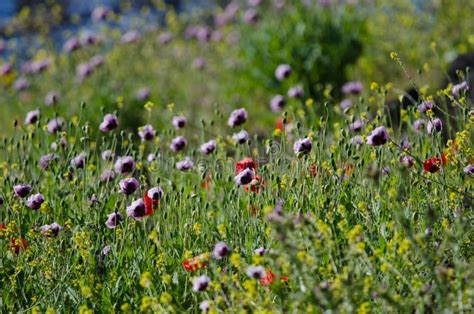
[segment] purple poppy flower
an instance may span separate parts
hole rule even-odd
[[[139,184],[138,180],[132,177],[130,178],[122,179],[119,183],[120,191],[125,194],[128,195],[132,194],[133,193],[138,189],[139,185]]]
[[[246,143],[249,139],[249,133],[244,130],[241,131],[233,134],[233,140],[234,140],[236,144],[242,144]]]
[[[210,302],[207,300],[205,300],[201,302],[200,301],[199,308],[201,311],[202,312],[207,313],[209,311],[210,307]]]
[[[87,156],[84,152],[82,153],[81,153],[72,159],[70,163],[73,167],[80,169],[84,168],[86,162]]]
[[[41,206],[44,201],[42,194],[38,193],[36,194],[31,196],[27,199],[26,203],[29,208],[36,210],[38,210]]]
[[[266,276],[266,274],[265,270],[263,266],[257,265],[259,266],[252,266],[248,267],[246,272],[249,277],[257,279],[260,279]]]
[[[32,62],[31,65],[31,72],[35,74],[40,73],[44,71],[50,66],[51,62],[49,59],[43,59],[41,60]]]
[[[415,121],[414,120],[413,127],[414,130],[419,132],[420,131],[423,129],[426,123],[427,122],[423,119],[419,119]]]
[[[14,86],[15,90],[20,91],[22,91],[29,87],[29,85],[28,81],[24,78],[20,77],[14,82]]]
[[[113,160],[114,156],[114,153],[110,150],[106,150],[102,152],[101,157],[104,161],[106,161]]]
[[[103,119],[103,122],[101,123],[99,127],[100,131],[105,132],[109,132],[113,130],[118,127],[118,123],[119,124],[117,116],[112,114],[106,114]]]
[[[470,164],[466,166],[463,170],[465,174],[470,175],[474,175],[474,165]]]
[[[176,168],[181,171],[186,171],[192,168],[194,165],[193,161],[188,157],[184,157],[186,158],[176,163]]]
[[[246,185],[252,182],[252,181],[255,177],[255,174],[253,170],[249,168],[246,168],[236,175],[234,178],[235,183],[239,185]]]
[[[434,105],[432,101],[426,100],[428,101],[424,101],[417,107],[418,109],[421,113],[425,113],[427,111],[432,109]]]
[[[149,88],[147,87],[142,87],[144,88],[140,88],[136,93],[136,96],[137,100],[141,101],[145,101],[145,100],[149,99],[151,92]]]
[[[154,161],[154,159],[155,161],[157,157],[154,153],[150,153],[149,155],[148,153],[147,160],[149,163],[150,163]]]
[[[65,137],[61,137],[59,141],[59,147],[63,149],[64,150],[66,148],[67,144],[67,139]],[[53,151],[57,151],[58,149],[58,143],[54,142],[50,146]]]
[[[105,245],[101,252],[104,256],[106,256],[110,253],[111,249],[111,248],[108,244],[106,247]]]
[[[243,18],[245,23],[250,24],[254,24],[258,22],[259,18],[258,12],[254,9],[250,8],[245,11],[244,14]]]
[[[184,128],[187,122],[187,121],[186,117],[182,116],[175,116],[174,118],[173,116],[172,122],[173,126],[177,129],[179,129]]]
[[[87,31],[82,33],[79,39],[80,41],[81,46],[86,47],[86,46],[90,46],[96,44],[98,41],[98,37],[94,34],[90,32]]]
[[[363,121],[360,119],[358,119],[353,122],[354,123],[349,124],[349,129],[354,132],[358,132],[361,131],[361,130],[364,125]]]
[[[359,81],[351,81],[349,82],[348,82],[342,86],[342,92],[347,95],[348,94],[350,94],[357,95],[361,93],[363,89],[363,86],[361,82]]]
[[[400,143],[400,146],[402,150],[409,150],[411,148],[411,144],[407,139],[403,139]]]
[[[255,255],[256,254],[260,256],[266,255],[264,254],[268,251],[263,247],[260,247],[254,250]]]
[[[87,77],[91,75],[93,72],[94,68],[88,63],[80,63],[82,64],[78,64],[76,68],[76,76],[78,81],[81,82]]]
[[[88,64],[92,69],[93,70],[103,65],[105,61],[103,56],[101,55],[95,55],[90,59]]]
[[[243,108],[240,108],[233,111],[232,112],[229,117],[228,121],[228,125],[232,127],[240,126],[241,125],[245,123],[248,117],[247,111]]]
[[[201,145],[200,148],[201,153],[205,155],[209,155],[215,151],[216,147],[216,142],[215,140],[211,140]]]
[[[451,91],[453,96],[458,97],[461,91],[465,91],[469,90],[469,86],[466,81],[464,81],[460,83],[453,86]]]
[[[288,97],[293,98],[300,99],[304,97],[304,91],[303,87],[298,85],[290,88],[287,93]]]
[[[145,216],[146,211],[146,207],[144,202],[141,198],[132,202],[130,206],[128,206],[126,210],[127,216],[139,221]]]
[[[43,235],[48,236],[56,236],[60,233],[59,232],[64,228],[57,223],[58,222],[53,222],[52,224],[42,226],[41,228],[40,226],[40,231]]]
[[[277,80],[282,81],[290,76],[292,72],[292,69],[290,65],[286,64],[280,64],[276,69],[274,74]]]
[[[115,212],[108,215],[105,224],[108,227],[106,228],[112,229],[116,228],[116,227],[123,219],[122,215],[119,212],[115,213]]]
[[[342,111],[345,112],[351,108],[352,106],[352,100],[350,99],[343,99],[345,100],[341,101],[339,105]]]
[[[215,246],[212,254],[214,258],[219,260],[222,259],[228,255],[231,251],[230,247],[224,242],[218,242]]]
[[[65,42],[63,46],[63,50],[68,53],[72,52],[80,48],[81,47],[79,39],[76,37],[72,37]]]
[[[46,170],[50,165],[53,160],[58,158],[59,156],[55,154],[47,154],[42,156],[41,155],[39,162],[40,167],[44,170]]]
[[[364,143],[363,139],[361,135],[357,135],[353,137],[350,140],[350,144],[358,146],[358,145],[362,145]]]
[[[93,21],[97,22],[105,20],[111,13],[111,10],[108,8],[104,6],[99,6],[95,8],[94,9],[91,14],[91,17]]]
[[[295,154],[300,155],[304,154],[308,154],[311,150],[312,148],[312,144],[310,139],[308,138],[302,138],[304,139],[300,139],[295,142],[293,147]]]
[[[27,125],[36,123],[39,119],[40,115],[40,111],[38,109],[36,110],[35,110],[28,112],[26,116],[25,121],[24,123]]]
[[[434,119],[428,122],[427,126],[427,130],[428,134],[432,134],[434,132],[441,132],[443,127],[441,119],[437,118]]]
[[[147,191],[147,195],[150,199],[155,200],[159,200],[163,197],[164,193],[161,187],[153,187]]]
[[[179,136],[175,138],[171,141],[170,148],[173,152],[178,152],[182,150],[186,147],[187,143],[187,141],[183,136]]]
[[[115,172],[111,170],[107,169],[108,170],[104,170],[101,175],[101,181],[104,182],[110,182],[114,180],[115,178]]]
[[[192,63],[192,68],[195,69],[199,70],[203,69],[206,65],[206,60],[202,57],[197,57],[199,58],[195,58]]]
[[[126,32],[121,38],[121,43],[126,44],[133,43],[139,40],[140,38],[140,34],[138,31],[134,31],[133,30]]]
[[[30,185],[26,184],[18,184],[18,185],[13,186],[15,194],[19,197],[22,198],[26,197],[31,191],[32,189]]]
[[[367,136],[367,144],[373,146],[380,146],[384,144],[388,141],[389,137],[388,133],[385,127],[384,126],[380,126],[373,130],[369,136]]]
[[[173,40],[173,35],[171,33],[167,32],[160,34],[157,39],[158,43],[164,45],[168,44],[169,43]]]
[[[54,134],[54,133],[62,131],[65,121],[63,118],[59,117],[49,120],[47,125],[47,129],[50,134]]]
[[[51,106],[57,103],[59,99],[59,96],[57,92],[51,91],[45,97],[44,102],[46,106]]]
[[[0,76],[4,76],[10,74],[13,70],[13,68],[11,64],[9,63],[5,63],[0,66]]]
[[[149,124],[143,126],[141,130],[138,133],[140,137],[143,141],[148,141],[152,140],[155,136],[155,131],[153,127]]]
[[[401,156],[400,158],[400,162],[401,166],[408,168],[411,168],[414,164],[415,161],[414,158],[408,155],[404,156]]]
[[[120,173],[125,174],[132,172],[135,168],[135,164],[134,159],[130,156],[122,156],[124,157],[119,157],[115,163],[114,167],[116,172]]]
[[[206,290],[209,287],[211,279],[206,275],[202,275],[194,280],[192,290],[195,292],[202,292]]]
[[[273,112],[281,112],[286,104],[285,98],[281,95],[277,95],[272,98],[270,103],[270,107]]]

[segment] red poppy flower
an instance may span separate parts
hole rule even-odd
[[[314,177],[318,176],[317,175],[317,169],[316,164],[312,164],[311,167],[311,175]]]
[[[256,168],[256,164],[254,160],[248,157],[247,157],[242,160],[236,163],[236,171],[238,175],[241,171],[242,171],[248,168],[255,170]]]
[[[154,200],[148,196],[148,192],[146,191],[144,194],[144,200],[146,208],[145,215],[143,216],[149,216],[153,214],[154,212],[154,210],[158,208],[159,201],[158,199]]]
[[[16,253],[17,254],[19,254],[21,250],[23,250],[27,248],[29,244],[27,240],[23,238],[16,238],[12,237],[10,243],[10,249]]]
[[[436,157],[432,157],[432,158],[425,160],[423,164],[424,170],[426,172],[435,173],[439,171],[442,163],[442,161],[440,158]]]
[[[447,164],[448,160],[447,161],[447,156],[445,152],[443,152],[441,156],[441,159],[443,166]]]
[[[266,286],[271,285],[276,277],[276,275],[270,270],[272,269],[267,269],[266,272],[266,276],[265,276],[260,279],[260,283],[262,286]],[[280,281],[282,282],[286,282],[290,279],[286,276],[280,276]]]
[[[205,189],[209,189],[211,184],[212,180],[210,175],[206,175],[202,182],[201,186]]]
[[[195,257],[185,260],[182,264],[184,268],[188,271],[196,271],[197,269],[201,269],[206,267],[207,266],[208,254],[204,253],[201,254]]]
[[[245,187],[246,191],[251,192],[259,193],[261,189],[263,186],[263,180],[261,176],[260,175],[256,175],[254,179],[247,185]]]
[[[285,128],[284,127],[283,119],[282,117],[278,117],[276,123],[276,129],[281,130],[279,131],[284,132]]]
[[[6,227],[4,223],[1,223],[0,226],[0,238],[4,237],[3,236],[3,231],[6,230]]]

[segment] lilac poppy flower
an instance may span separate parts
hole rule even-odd
[[[194,59],[192,63],[192,67],[193,69],[202,70],[206,65],[206,60],[202,57],[198,57]]]
[[[152,140],[155,136],[155,131],[152,125],[148,124],[144,126],[143,126],[141,130],[138,133],[140,137],[143,141],[148,141]]]
[[[101,156],[102,160],[106,161],[113,160],[114,156],[114,153],[110,150],[106,150],[102,152]]]
[[[218,242],[215,246],[212,254],[214,258],[219,260],[222,259],[228,255],[231,251],[230,247],[224,242]]]
[[[216,142],[215,140],[211,140],[201,145],[200,148],[201,153],[205,155],[209,155],[215,151],[216,147]]]
[[[126,44],[133,43],[139,40],[140,38],[140,33],[132,30],[125,33],[121,38],[121,43]]]
[[[341,101],[339,105],[342,111],[345,112],[351,108],[352,106],[352,100],[350,99],[343,99],[345,100]]]
[[[93,21],[97,22],[105,20],[109,15],[110,15],[111,11],[110,9],[104,6],[99,6],[95,8],[94,9],[91,14],[91,17]]]
[[[80,48],[81,46],[79,39],[76,37],[72,37],[65,42],[63,46],[63,50],[68,53],[72,52]]]
[[[73,167],[80,169],[84,168],[86,162],[87,156],[84,152],[82,153],[81,153],[72,159],[70,163]]]
[[[469,86],[466,81],[464,81],[460,83],[453,86],[451,91],[453,96],[458,97],[461,91],[465,91],[469,90]]]
[[[40,115],[40,111],[37,109],[32,111],[31,111],[27,113],[24,124],[25,123],[27,125],[36,123],[39,119]]]
[[[159,200],[163,197],[164,193],[161,187],[153,187],[147,191],[147,195],[150,199],[155,200]]]
[[[168,44],[169,43],[173,40],[173,35],[171,33],[167,32],[160,34],[157,39],[158,43],[164,45]]]
[[[411,148],[411,144],[407,139],[403,139],[400,143],[400,146],[402,150],[409,150]]]
[[[44,71],[50,66],[51,62],[49,59],[42,59],[44,60],[35,61],[31,63],[31,72],[35,74],[40,73]]]
[[[400,157],[400,162],[401,166],[408,168],[411,168],[414,164],[415,161],[414,158],[408,155]]]
[[[192,290],[195,292],[202,292],[206,290],[209,287],[211,279],[206,275],[202,275],[194,280]]]
[[[241,131],[233,134],[233,140],[234,140],[236,144],[242,144],[246,143],[249,139],[249,133],[244,130]]]
[[[208,300],[205,300],[201,302],[200,301],[199,308],[201,311],[202,312],[206,313],[208,312],[210,308],[210,304]]]
[[[268,251],[263,247],[260,247],[254,250],[255,255],[256,254],[260,256],[266,255],[264,254]]]
[[[29,87],[29,85],[28,81],[24,78],[20,77],[14,82],[14,86],[15,90],[20,91],[22,91]]]
[[[369,136],[367,136],[367,144],[373,146],[380,146],[384,144],[388,141],[389,137],[388,133],[385,127],[384,126],[380,126],[373,130]]]
[[[290,88],[287,93],[288,97],[293,98],[300,99],[304,97],[304,91],[303,87],[298,85]]]
[[[150,163],[154,161],[154,159],[155,161],[157,157],[154,153],[150,153],[149,155],[148,153],[147,160],[149,163]]]
[[[94,69],[93,68],[89,63],[80,63],[82,64],[78,64],[76,68],[76,76],[78,81],[81,82],[87,77],[91,75],[92,74]]]
[[[423,129],[426,123],[427,122],[423,119],[419,119],[415,121],[414,120],[413,127],[414,130],[419,132],[420,131]]]
[[[172,122],[173,126],[177,129],[179,129],[184,128],[187,122],[187,121],[186,117],[182,116],[175,116],[174,118],[173,116]]]
[[[358,146],[358,145],[362,145],[364,143],[363,139],[361,135],[357,135],[353,137],[350,140],[350,144]]]
[[[115,212],[108,215],[105,224],[108,227],[106,228],[112,229],[116,228],[116,227],[123,219],[122,215],[119,212],[115,213]]]
[[[130,206],[128,206],[126,210],[127,216],[139,221],[145,216],[146,211],[146,207],[144,202],[141,198],[132,202]]]
[[[239,185],[246,185],[252,182],[252,181],[255,177],[255,174],[253,170],[249,168],[247,168],[243,170],[238,174],[234,177],[234,179],[235,183]]]
[[[349,124],[349,129],[354,132],[358,132],[361,131],[361,130],[364,125],[363,121],[360,119],[358,119],[353,122],[354,123]]]
[[[286,64],[280,64],[276,69],[274,74],[277,80],[282,81],[290,76],[292,72],[292,69],[290,65]]]
[[[120,191],[125,194],[128,195],[132,194],[133,193],[138,189],[139,185],[139,184],[138,180],[132,177],[130,178],[122,179],[119,183]]]
[[[142,87],[144,88],[140,88],[136,93],[136,96],[137,100],[141,101],[145,101],[145,100],[149,99],[151,92],[149,88],[147,87]]]
[[[59,117],[49,120],[47,125],[47,129],[50,134],[54,134],[54,133],[62,131],[65,121],[63,118]]]
[[[182,150],[186,147],[187,143],[187,141],[183,136],[179,136],[175,138],[171,141],[170,148],[173,152],[178,152]]]
[[[13,70],[13,68],[11,64],[9,63],[5,63],[0,66],[0,76],[4,76],[10,74]]]
[[[107,169],[108,170],[104,170],[101,175],[101,181],[104,182],[110,182],[114,180],[115,178],[115,172],[111,170]]]
[[[42,234],[46,236],[56,236],[60,233],[59,232],[64,228],[57,223],[58,222],[54,222],[51,224],[42,226],[40,229],[41,234]]]
[[[466,166],[463,170],[465,174],[470,175],[474,175],[474,165],[470,164]]]
[[[192,168],[194,165],[193,161],[188,157],[184,157],[186,158],[176,163],[176,168],[181,171],[186,171]]]
[[[244,14],[243,18],[245,23],[250,24],[254,24],[258,22],[259,17],[258,12],[254,9],[250,8],[245,11]]]
[[[247,111],[243,108],[240,108],[233,111],[232,112],[229,117],[228,121],[228,125],[232,127],[240,126],[241,125],[245,123],[248,117]]]
[[[31,191],[32,189],[30,185],[26,184],[18,184],[18,185],[13,186],[15,194],[19,197],[22,198],[26,197]]]
[[[82,33],[79,39],[81,46],[86,47],[86,46],[90,46],[96,44],[98,41],[98,39],[96,35],[92,33],[87,31],[87,32]]]
[[[51,106],[57,103],[59,99],[59,96],[57,92],[51,91],[45,97],[44,102],[46,106]]]
[[[27,199],[26,203],[29,208],[36,210],[38,210],[41,206],[44,201],[42,194],[38,193],[36,194],[31,196]]]
[[[273,112],[281,112],[286,104],[285,98],[281,95],[277,95],[273,97],[270,102],[270,107]]]
[[[363,86],[361,82],[359,81],[352,81],[348,82],[342,86],[342,92],[347,95],[348,94],[358,95],[359,94],[362,92]]]
[[[441,119],[437,118],[434,119],[428,122],[427,126],[427,130],[428,134],[432,134],[434,132],[441,132],[443,127]]]
[[[246,272],[249,277],[257,279],[260,279],[266,276],[266,274],[265,270],[263,266],[257,265],[259,266],[252,266],[248,267]]]
[[[106,256],[110,253],[111,249],[112,248],[108,245],[106,246],[104,246],[101,252],[104,256]]]
[[[101,55],[94,55],[89,61],[89,65],[92,69],[93,70],[103,65],[105,60],[104,61],[104,57]]]
[[[124,157],[119,157],[116,161],[114,167],[116,172],[120,173],[125,174],[132,172],[135,168],[135,164],[134,159],[130,156],[122,156]]]
[[[428,101],[424,101],[417,107],[418,109],[421,113],[425,113],[427,111],[432,109],[434,105],[432,101],[426,100]]]
[[[44,170],[46,170],[50,165],[53,160],[58,158],[59,156],[55,154],[47,154],[42,156],[41,155],[39,162],[40,167]]]
[[[117,116],[112,114],[106,114],[103,119],[103,122],[101,123],[99,127],[100,131],[105,132],[109,132],[113,130],[118,127],[118,123],[119,124]]]
[[[295,154],[300,155],[304,154],[308,154],[311,150],[312,148],[312,144],[310,139],[308,138],[302,138],[304,139],[300,139],[295,142],[293,147]]]

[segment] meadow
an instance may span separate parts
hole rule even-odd
[[[474,308],[474,231],[473,226],[474,140],[473,75],[469,66],[449,67],[460,56],[468,56],[474,49],[474,1],[435,1],[252,0],[246,1],[216,1],[215,6],[179,13],[161,0],[139,8],[124,0],[119,8],[97,7],[86,16],[66,16],[60,2],[49,1],[24,8],[0,29],[0,313],[9,313],[375,313],[471,313]]]

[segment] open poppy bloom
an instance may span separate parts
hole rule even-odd
[[[247,157],[242,160],[236,163],[236,170],[237,174],[248,168],[252,169],[250,170],[255,170],[256,168],[256,164],[254,160],[248,157]]]
[[[285,129],[284,128],[283,118],[282,117],[278,117],[276,121],[276,129],[281,130],[279,131],[284,132]]]
[[[159,202],[163,195],[163,191],[160,187],[156,187],[149,190],[144,193],[144,200],[146,209],[145,211],[145,215],[143,216],[148,216],[152,215],[157,208],[158,208]]]
[[[267,269],[266,272],[266,276],[264,276],[261,278],[260,279],[260,283],[262,286],[266,286],[271,285],[276,277],[276,275],[270,270],[272,269]],[[286,276],[280,276],[280,281],[282,282],[286,282],[290,279]]]
[[[196,270],[199,269],[205,268],[207,265],[208,257],[208,253],[202,253],[202,254],[186,260],[182,263],[183,266],[186,270],[191,272]]]
[[[21,250],[23,250],[27,248],[29,244],[27,240],[23,238],[16,238],[12,237],[10,243],[10,249],[17,254],[19,254]]]
[[[424,161],[423,166],[425,172],[435,173],[439,171],[441,166],[441,164],[446,164],[440,158],[436,157],[433,157]]]
[[[310,169],[311,173],[312,176],[315,177],[317,176],[317,171],[316,164],[312,164]]]

